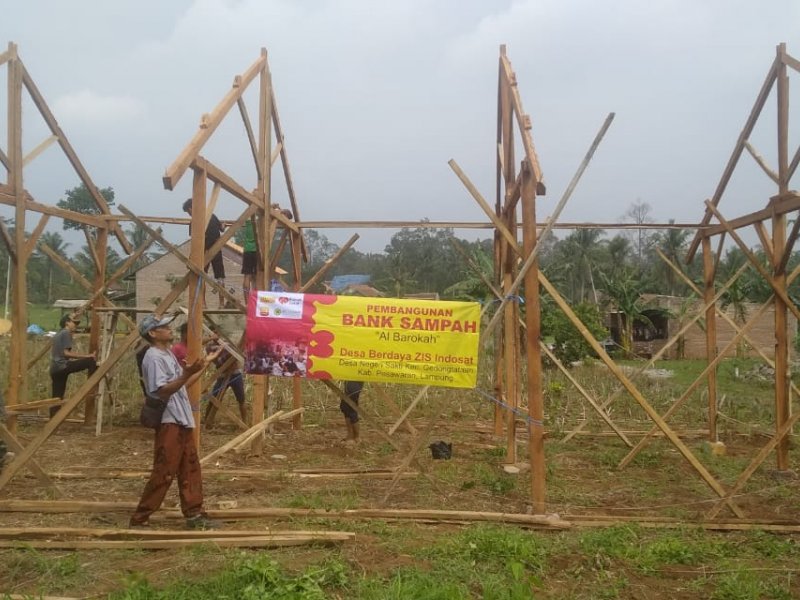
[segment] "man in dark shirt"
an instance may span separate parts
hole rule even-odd
[[[61,330],[54,336],[52,345],[51,356],[50,374],[52,383],[52,394],[54,398],[63,398],[66,390],[69,374],[85,370],[91,375],[96,368],[95,353],[83,354],[72,351],[73,345],[72,334],[80,323],[74,315],[67,314],[62,317],[60,321]],[[60,406],[54,406],[49,409],[51,417],[58,412]]]
[[[211,213],[205,232],[204,247],[206,251],[212,247],[220,237],[225,228],[215,214]],[[213,270],[214,280],[224,289],[225,275],[223,256],[221,250],[211,259],[210,264]],[[192,199],[190,198],[183,203],[183,210],[191,216],[192,212]],[[220,291],[219,298],[219,308],[224,308],[225,304],[225,299],[224,294]],[[204,271],[208,272],[208,266],[207,264]]]

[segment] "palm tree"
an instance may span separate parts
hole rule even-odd
[[[66,259],[66,250],[69,245],[58,232],[44,232],[40,237],[39,244],[46,246],[59,256]],[[37,248],[37,257],[44,261],[47,266],[47,279],[48,283],[47,292],[47,301],[49,305],[54,300],[52,292],[53,288],[54,271],[61,272],[61,268],[56,266],[54,270],[54,261],[42,251]]]
[[[605,270],[611,273],[615,273],[629,266],[633,255],[633,251],[631,243],[628,238],[618,234],[606,242],[605,246],[605,251],[607,264]]]
[[[472,264],[483,274],[482,278],[472,267],[466,270],[465,278],[448,287],[443,291],[444,295],[458,299],[484,302],[494,298],[493,294],[484,281],[492,281],[493,275],[493,259],[488,253],[478,246],[473,249],[470,257]]]
[[[575,286],[573,290],[578,292],[576,299],[573,294],[573,300],[580,302],[585,301],[587,296],[586,284],[590,286],[594,303],[598,303],[597,291],[595,286],[594,273],[601,251],[600,241],[604,233],[603,229],[580,229],[567,236],[563,243],[566,261],[572,268],[572,276]]]
[[[679,229],[669,228],[656,236],[656,245],[663,254],[677,267],[682,268],[681,261],[686,247],[689,231],[685,229]],[[669,295],[675,295],[681,287],[676,274],[670,266],[663,263],[663,261],[658,261],[658,269],[661,273],[659,280],[664,282],[666,291]],[[669,223],[674,225],[674,219],[670,219]]]

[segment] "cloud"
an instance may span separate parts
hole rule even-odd
[[[145,111],[145,106],[143,102],[131,96],[102,95],[92,90],[86,89],[63,95],[56,99],[54,106],[54,111],[61,120],[80,123],[85,125],[94,124],[117,124],[137,118],[143,115]]]

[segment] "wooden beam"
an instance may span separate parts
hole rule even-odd
[[[31,472],[38,478],[41,483],[51,490],[60,498],[65,497],[63,492],[37,462],[31,458],[26,465]],[[0,439],[4,440],[11,451],[19,455],[24,451],[24,448],[14,435],[0,422]]]
[[[719,182],[711,199],[711,203],[716,207],[719,203],[736,166],[747,141],[756,123],[776,79],[778,68],[778,61],[774,60],[771,65],[754,104],[734,147],[733,151],[724,170]],[[698,233],[690,244],[685,262],[690,264],[699,246],[701,237]],[[711,221],[712,213],[706,209],[700,225],[706,225]]]
[[[257,537],[215,537],[214,533],[204,532],[205,537],[201,539],[167,539],[157,540],[153,539],[135,540],[70,540],[54,539],[43,541],[27,540],[23,542],[0,540],[0,548],[31,548],[45,550],[78,550],[177,549],[210,544],[216,547],[257,548],[287,547],[289,546],[330,544],[347,540],[349,537],[336,538],[332,536],[319,537],[315,536],[275,536],[268,534]]]
[[[108,204],[93,182],[65,135],[40,92],[24,66],[20,63],[22,71],[22,80],[34,103],[61,147],[65,155],[94,200],[98,208],[102,214],[110,214]],[[109,226],[127,255],[132,251],[132,246],[117,223],[111,223]]]
[[[518,245],[516,237],[508,229],[501,219],[495,213],[468,177],[459,166],[454,159],[450,159],[448,164],[467,189],[474,199],[489,218],[517,256],[521,256],[521,250]]]
[[[278,411],[269,416],[246,431],[238,435],[212,452],[203,457],[200,461],[201,464],[206,464],[230,450],[255,433],[262,432],[272,423],[289,418],[293,416],[304,409],[299,409],[287,412]]]
[[[27,343],[27,258],[25,254],[25,235],[26,213],[22,158],[23,154],[22,145],[23,132],[22,123],[22,73],[24,68],[18,56],[16,45],[9,43],[8,51],[10,55],[7,71],[8,111],[7,127],[9,163],[11,167],[8,172],[7,180],[13,202],[15,225],[13,246],[16,251],[13,273],[11,279],[11,341],[9,353],[9,376],[7,402],[10,408],[17,404],[23,403],[27,396],[27,380],[24,368]],[[16,419],[12,417],[8,419],[8,428],[13,434],[16,430]]]
[[[791,191],[785,194],[781,194],[773,197],[768,207],[740,217],[732,219],[728,222],[728,226],[733,229],[739,229],[755,223],[770,219],[776,214],[783,214],[800,209],[800,195],[796,192]],[[727,227],[719,224],[710,224],[704,231],[702,235],[710,237],[727,231]]]
[[[755,229],[761,243],[763,252],[764,252],[770,264],[774,264],[775,261],[772,240],[763,222],[758,222],[753,224],[754,229]],[[718,250],[717,255],[718,256],[722,253]]]
[[[778,176],[767,164],[763,156],[754,148],[750,142],[746,140],[744,144],[748,152],[771,180],[777,185],[779,182]]]
[[[27,191],[24,194],[26,199],[24,203],[26,210],[46,214],[64,219],[71,220],[83,224],[101,228],[105,227],[104,221],[97,216],[80,213],[47,205],[34,201]],[[14,206],[16,205],[14,193],[7,185],[0,184],[0,204],[4,204]]]
[[[511,92],[510,95],[516,116],[520,135],[525,151],[526,157],[537,185],[536,193],[539,195],[546,195],[546,188],[543,182],[543,176],[530,132],[531,128],[530,117],[524,112],[515,74],[512,69],[509,59],[503,54],[501,54],[500,60],[503,67],[507,82]]]
[[[163,181],[165,189],[173,190],[187,169],[197,157],[202,148],[232,107],[238,100],[252,81],[262,70],[266,63],[266,56],[262,54],[238,79],[234,81],[234,85],[215,108],[210,113],[187,146],[181,152],[166,172]]]
[[[23,166],[27,166],[29,164],[34,160],[52,144],[59,139],[56,135],[52,135],[44,140],[26,155],[23,159]]]
[[[263,210],[263,207],[256,196],[249,192],[239,184],[230,176],[221,169],[203,157],[199,157],[192,162],[192,167],[202,169],[207,172],[208,179],[216,183],[220,184],[222,188],[241,200],[249,204],[254,204]],[[289,219],[278,210],[270,209],[270,215],[285,227],[295,232],[299,232],[298,225]]]
[[[214,212],[216,208],[218,201],[221,189],[221,185],[215,182],[212,188],[211,196],[206,207],[204,221],[203,232],[207,229],[211,216]]]
[[[237,104],[246,132],[248,139],[255,164],[258,179],[262,178],[261,166],[259,162],[258,149],[252,126],[245,103],[242,97],[237,98]]]
[[[490,221],[483,222],[473,221],[433,221],[419,220],[397,221],[351,221],[304,221],[296,224],[301,228],[308,229],[403,229],[407,228],[432,229],[445,228],[474,230],[475,229],[495,229],[494,223]],[[614,230],[635,230],[642,229],[656,231],[660,230],[705,229],[709,227],[691,223],[648,223],[644,224],[603,222],[560,222],[552,224],[552,229],[563,230],[597,229]],[[149,217],[148,220],[161,222],[158,217]],[[553,221],[553,216],[545,218],[548,223]],[[516,228],[522,229],[521,222]],[[172,220],[162,222],[172,223]]]
[[[28,238],[24,248],[26,256],[30,256],[35,248],[38,241],[49,219],[49,215],[45,214],[42,214],[38,223],[34,230]]]
[[[10,170],[10,162],[8,157],[2,149],[1,147],[0,150],[0,163],[4,166],[7,171]]]
[[[277,143],[276,149],[280,147],[280,154],[284,177],[294,221],[299,222],[301,219],[290,169],[287,155],[285,139],[278,111],[274,88],[270,85],[269,94],[270,92],[270,111],[272,118],[272,125],[274,126]],[[304,237],[302,238],[302,245],[303,257],[306,263],[309,259]]]
[[[16,263],[18,259],[15,246],[15,243],[12,239],[9,231],[4,221],[0,219],[0,236],[13,262]]]

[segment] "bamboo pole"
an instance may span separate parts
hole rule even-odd
[[[706,358],[709,365],[715,362],[718,350],[717,345],[716,312],[714,299],[714,283],[715,277],[714,258],[711,251],[711,240],[706,236],[702,241],[704,288],[703,297],[707,306],[705,317]],[[717,368],[709,368],[707,377],[709,441],[714,442],[718,441],[717,426]]]
[[[26,207],[24,194],[22,146],[22,66],[15,43],[9,43],[8,50],[9,58],[7,72],[8,113],[7,146],[10,167],[7,178],[15,204],[14,252],[12,256],[13,275],[11,296],[12,316],[11,342],[9,356],[8,408],[13,409],[15,405],[23,404],[27,397],[27,387],[24,367],[26,362],[27,337],[26,333],[27,315],[27,298],[25,238]],[[12,416],[8,420],[8,429],[12,434],[16,432],[16,417]]]
[[[781,293],[776,293],[774,322],[775,327],[775,429],[780,430],[789,419],[791,413],[789,387],[790,380],[789,369],[789,341],[787,333],[788,304],[794,305],[792,301],[787,302],[787,281],[785,269],[781,269],[783,255],[792,249],[787,245],[786,232],[786,215],[782,214],[773,216],[772,223],[773,247],[773,281]],[[788,131],[789,109],[789,84],[786,64],[782,57],[786,54],[785,43],[780,43],[776,50],[776,60],[779,64],[776,72],[777,90],[777,119],[778,123],[777,140],[779,195],[788,192]],[[785,438],[776,445],[776,463],[778,470],[784,471],[789,469],[789,439]]]

